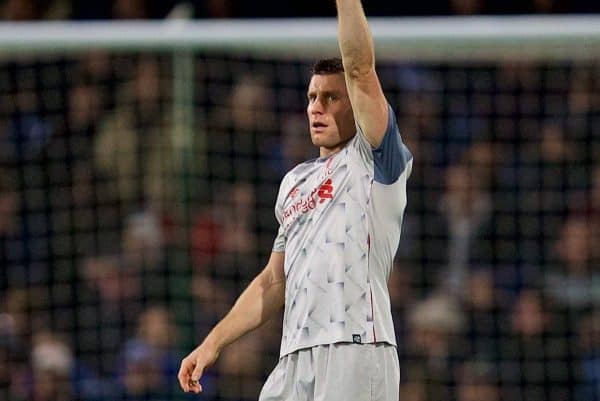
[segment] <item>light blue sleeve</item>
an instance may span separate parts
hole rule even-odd
[[[404,171],[412,158],[412,155],[402,141],[394,112],[391,106],[388,105],[389,112],[388,123],[385,135],[381,145],[377,148],[372,150],[374,162],[374,180],[385,185],[391,185],[397,180]]]

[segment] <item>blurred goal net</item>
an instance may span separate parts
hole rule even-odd
[[[273,208],[280,180],[291,167],[318,154],[309,141],[305,111],[310,67],[316,58],[337,55],[333,20],[272,21],[0,25],[0,399],[163,400],[187,399],[176,386],[178,363],[228,310],[237,296],[265,264],[277,229]],[[570,18],[444,19],[376,19],[371,22],[377,45],[378,74],[414,160],[402,237],[389,287],[401,357],[401,400],[531,400],[598,400],[600,396],[600,69],[600,20],[574,16]],[[204,378],[205,400],[254,400],[278,357],[281,321],[275,319],[229,348]]]

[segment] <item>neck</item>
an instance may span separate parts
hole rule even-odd
[[[331,147],[320,147],[320,156],[321,158],[328,157],[338,152],[343,149],[346,145],[352,138],[350,138],[346,140],[335,145]]]

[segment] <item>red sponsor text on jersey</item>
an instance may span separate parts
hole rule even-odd
[[[320,197],[319,203],[323,203],[326,199],[332,199],[333,195],[333,189],[332,180],[328,178],[319,188],[318,193],[319,199]]]
[[[283,219],[288,227],[299,215],[304,214],[313,209],[317,206],[317,198],[319,203],[322,203],[326,200],[331,200],[333,196],[334,187],[331,179],[328,179],[318,187],[313,189],[309,195],[298,200],[283,211]],[[298,189],[294,188],[290,193],[290,197],[294,198],[297,193],[293,193]],[[291,218],[288,222],[287,220]]]

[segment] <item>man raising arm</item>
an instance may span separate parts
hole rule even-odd
[[[338,12],[338,31],[339,43],[345,74],[347,88],[355,119],[365,135],[367,140],[373,148],[379,148],[384,137],[388,123],[388,105],[375,70],[375,60],[373,42],[360,0],[336,0]]]
[[[280,225],[273,249],[278,258],[276,272],[255,280],[240,298],[229,315],[214,329],[202,345],[183,361],[180,379],[185,390],[200,391],[195,382],[190,387],[188,382],[198,378],[204,368],[215,361],[221,348],[261,323],[284,303],[283,329],[279,362],[263,387],[259,401],[398,401],[399,365],[387,283],[399,241],[406,200],[406,184],[412,165],[412,156],[402,142],[393,111],[385,98],[375,70],[373,43],[360,0],[337,0],[339,29],[338,36],[342,58],[319,60],[314,65],[307,92],[307,114],[312,144],[319,148],[320,157],[300,164],[287,173],[281,183],[274,213]]]
[[[393,111],[387,101],[376,73],[373,41],[360,0],[337,0],[338,22],[338,40],[342,58],[321,60],[315,64],[307,93],[307,113],[312,141],[320,150],[320,158],[301,164],[288,173],[282,182],[277,203],[286,258],[286,293],[280,361],[263,387],[259,401],[348,401],[399,401],[399,365],[387,283],[399,241],[406,200],[406,183],[412,167],[412,156],[402,142]],[[305,204],[309,207],[299,212],[296,206]]]

